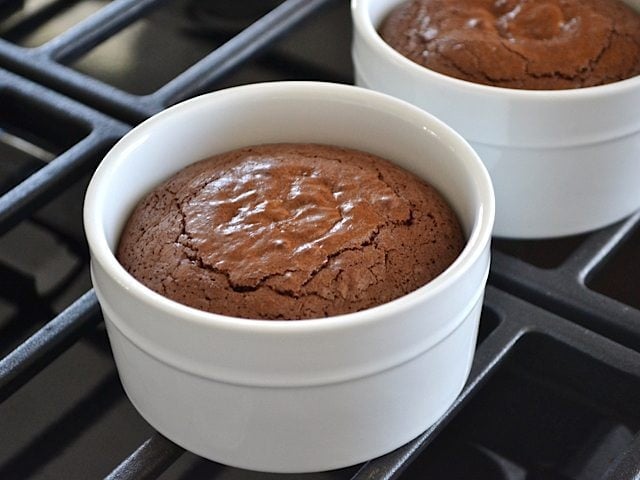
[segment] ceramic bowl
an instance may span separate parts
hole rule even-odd
[[[356,84],[395,96],[422,108],[443,120],[469,141],[489,170],[495,190],[496,202],[495,235],[514,238],[542,238],[577,234],[601,227],[621,219],[640,207],[640,76],[607,85],[580,89],[545,91],[508,89],[478,84],[450,77],[425,68],[407,59],[384,42],[375,30],[388,13],[403,0],[353,0],[351,5],[354,28],[352,56],[354,63]],[[628,0],[630,5],[640,10],[640,0]]]
[[[389,452],[422,433],[447,410],[465,383],[473,356],[490,255],[489,247],[494,216],[494,198],[489,176],[476,154],[459,135],[429,114],[396,98],[352,86],[305,82],[279,82],[238,87],[194,98],[160,113],[131,131],[108,153],[94,175],[86,196],[84,219],[92,260],[92,276],[122,384],[132,403],[152,426],[174,442],[204,457],[233,466],[270,472],[301,472],[325,470],[352,465]],[[394,301],[364,311],[329,318],[293,321],[270,321],[235,318],[203,312],[169,300],[138,283],[113,257],[123,224],[140,198],[163,180],[197,160],[243,146],[274,142],[309,142],[339,145],[371,152],[407,168],[434,185],[446,197],[460,218],[468,243],[452,265],[427,285]]]

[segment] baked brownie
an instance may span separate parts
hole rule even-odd
[[[457,217],[439,193],[415,176],[387,161],[364,152],[331,146],[311,144],[271,144],[243,148],[218,155],[189,166],[153,190],[138,204],[123,231],[117,251],[118,260],[138,280],[156,292],[189,306],[224,315],[257,319],[308,319],[354,312],[384,303],[417,289],[444,271],[459,255],[465,242]]]
[[[400,53],[416,63],[446,75],[473,82],[502,87],[524,89],[565,89],[601,85],[626,79],[640,74],[640,14],[619,0],[411,0],[400,5],[391,12],[380,26],[379,33],[384,40]]]

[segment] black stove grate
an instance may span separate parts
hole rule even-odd
[[[37,80],[126,121],[134,124],[172,104],[195,95],[201,93],[270,45],[288,32],[300,22],[313,15],[333,0],[286,0],[228,39],[195,64],[183,71],[156,90],[145,95],[136,95],[114,87],[72,68],[68,65],[98,45],[152,12],[167,4],[172,5],[168,0],[120,0],[111,2],[91,16],[38,48],[28,48],[6,41],[0,41],[0,61],[8,68]],[[182,13],[192,16],[198,13],[194,8],[209,2],[172,2],[186,5]],[[207,22],[198,22],[189,26],[196,31],[206,31]],[[288,68],[305,68],[295,63]],[[348,75],[338,80],[350,80]],[[256,5],[255,1],[246,3]],[[317,76],[320,72],[312,71]],[[230,4],[234,2],[220,2]]]
[[[221,479],[280,478],[217,465],[183,450],[151,429],[136,413],[119,386],[95,295],[90,289],[87,249],[81,226],[82,197],[89,177],[106,151],[135,124],[179,100],[230,85],[275,79],[312,79],[351,83],[350,22],[347,2],[324,0],[248,0],[209,2],[202,0],[0,0],[0,478]],[[541,241],[494,241],[492,266],[474,365],[462,395],[439,422],[418,438],[391,454],[351,468],[296,477],[312,479],[473,478],[508,480],[559,479],[640,479],[640,272],[640,213],[595,233],[565,239]],[[141,48],[122,72],[110,63],[132,55],[128,40]],[[72,25],[64,15],[78,11],[82,20]],[[171,49],[171,55],[157,57],[152,48]]]

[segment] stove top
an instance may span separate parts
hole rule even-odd
[[[197,94],[235,85],[272,80],[317,80],[352,83],[349,2],[333,0],[113,0],[0,0],[0,479],[201,479],[265,479],[287,477],[228,468],[186,452],[153,430],[138,414],[121,389],[88,273],[88,253],[80,221],[86,183],[105,152],[134,125],[171,104]],[[559,479],[640,479],[640,218],[639,214],[591,234],[541,241],[494,240],[492,265],[473,368],[461,396],[439,422],[415,440],[388,455],[351,468],[292,477],[314,479],[485,479],[508,480]]]

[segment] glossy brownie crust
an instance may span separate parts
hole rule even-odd
[[[244,148],[216,156],[190,166],[149,193],[136,208],[124,229],[117,252],[118,261],[137,279],[160,294],[184,304],[210,312],[255,319],[302,319],[324,317],[357,311],[387,302],[420,287],[438,275],[454,261],[464,246],[464,238],[456,216],[441,196],[432,188],[411,174],[382,159],[362,152],[330,146],[307,144],[274,144]]]
[[[626,79],[640,74],[640,14],[620,1],[614,0],[410,0],[393,10],[380,27],[379,32],[383,39],[396,50],[414,62],[446,75],[477,83],[517,89],[566,89],[601,85]]]

